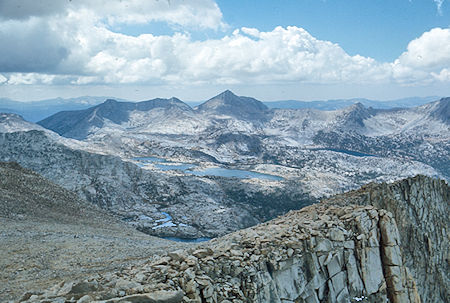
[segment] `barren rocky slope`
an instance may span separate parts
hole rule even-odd
[[[449,186],[444,182],[421,176],[391,184],[371,185],[358,191],[338,196],[324,202],[295,211],[263,224],[216,239],[197,247],[173,251],[162,256],[158,256],[141,265],[107,275],[91,276],[77,282],[62,283],[41,294],[28,293],[29,302],[57,302],[65,300],[83,302],[99,301],[106,302],[338,302],[422,302],[448,302],[448,241],[447,237],[448,219],[440,217],[442,210],[448,210]],[[431,227],[442,228],[441,233],[424,241],[421,236]],[[430,277],[420,280],[421,286],[414,279],[424,267],[437,280],[433,281]],[[400,209],[394,213],[369,205],[356,205],[350,203],[365,204],[371,202]],[[428,255],[411,254],[410,250],[424,247],[429,251]],[[416,215],[426,223],[408,222]],[[442,266],[438,273],[432,271],[438,266]],[[405,238],[411,232],[415,233],[413,237]],[[427,214],[425,219],[420,211]]]
[[[118,270],[131,264],[141,263],[149,256],[165,251],[170,247],[177,247],[176,243],[152,237],[136,231],[92,204],[79,199],[75,194],[52,183],[33,172],[23,168],[17,164],[0,162],[0,302],[6,302],[11,299],[18,299],[25,289],[44,289],[62,279],[75,279],[86,275]]]

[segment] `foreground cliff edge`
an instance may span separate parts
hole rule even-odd
[[[194,248],[180,249],[158,256],[150,257],[147,262],[120,271],[94,275],[75,282],[61,282],[45,292],[27,292],[20,301],[34,302],[255,302],[448,302],[448,243],[447,232],[448,222],[449,186],[443,181],[421,176],[417,176],[390,184],[371,184],[359,190],[336,196],[321,203],[295,211],[263,224],[218,238]],[[392,208],[392,213],[379,207]],[[373,204],[377,206],[359,204]]]
[[[364,300],[370,302],[419,302],[416,285],[405,266],[399,245],[399,235],[392,215],[384,210],[378,210],[371,206],[348,206],[341,208],[315,204],[300,211],[293,212],[264,224],[217,239],[195,249],[174,251],[138,267],[110,275],[101,275],[81,282],[60,284],[40,296],[31,296],[29,301],[52,299],[56,303],[58,299],[88,302],[92,299],[110,302],[321,302],[355,302]]]

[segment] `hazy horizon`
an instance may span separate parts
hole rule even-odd
[[[160,98],[170,98],[174,97],[186,103],[195,103],[204,102],[218,95],[224,91],[220,91],[212,95],[199,99],[184,99],[183,97],[174,95],[166,97],[157,96],[149,98],[137,99],[129,99],[121,97],[114,96],[98,95],[79,95],[68,97],[61,97],[59,96],[47,98],[30,100],[26,99],[16,99],[0,96],[0,101],[3,99],[7,99],[13,102],[28,103],[40,102],[44,101],[61,99],[62,100],[78,99],[87,98],[93,98],[116,99],[120,101],[131,102],[140,102],[153,99]],[[415,99],[413,98],[422,99],[434,98],[438,99],[448,97],[446,96],[429,95],[423,96],[410,96],[397,98],[381,99],[369,98],[361,97],[339,98],[306,99],[260,99],[250,95],[241,95],[236,93],[232,91],[235,95],[246,97],[251,97],[256,99],[262,102],[279,102],[290,101],[309,102],[313,102],[345,100],[366,100],[384,102],[389,102],[407,99]]]

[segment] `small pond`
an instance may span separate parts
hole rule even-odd
[[[159,169],[164,171],[173,170],[180,170],[187,174],[190,174],[198,176],[212,176],[229,177],[242,178],[240,179],[254,178],[277,181],[283,180],[283,178],[279,176],[267,174],[259,173],[251,171],[235,169],[231,169],[216,167],[194,170],[193,169],[199,166],[194,164],[188,163],[171,162],[161,158],[153,157],[141,157],[137,158],[134,158],[134,160],[138,161],[138,166],[143,167],[148,164],[152,164]]]
[[[183,164],[156,164],[155,166],[161,170],[165,171],[170,170],[180,170],[184,171],[189,170],[196,167],[196,165],[192,164],[187,164],[181,163]]]

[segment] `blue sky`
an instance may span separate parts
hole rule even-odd
[[[0,40],[4,42],[0,52],[0,96],[23,100],[86,95],[110,95],[133,100],[175,96],[188,100],[202,100],[225,89],[231,89],[238,94],[254,96],[263,100],[296,99],[306,100],[361,97],[383,99],[430,95],[450,95],[450,0],[290,0],[280,1],[190,0],[151,1],[147,0],[119,1],[96,0],[52,1],[1,0],[0,5]]]
[[[284,26],[294,25],[304,28],[316,38],[336,42],[351,55],[358,54],[371,57],[381,61],[391,61],[398,57],[406,48],[409,42],[426,31],[436,27],[450,27],[450,1],[444,2],[439,13],[435,2],[424,0],[324,0],[296,0],[274,1],[265,0],[255,1],[221,0],[217,1],[224,15],[224,19],[232,28],[247,27],[255,27],[262,31],[269,31],[279,25]]]
[[[256,28],[262,31],[270,31],[279,26],[285,27],[294,25],[305,29],[318,39],[332,41],[339,44],[351,55],[358,54],[386,62],[393,61],[405,50],[409,42],[430,29],[437,27],[450,27],[450,1],[443,2],[439,11],[435,2],[431,0],[377,0],[347,0],[343,1],[323,0],[293,0],[275,1],[265,0],[253,1],[231,0],[221,0],[217,2],[223,14],[224,20],[229,26],[226,30],[205,30],[191,31],[192,36],[199,40],[203,40],[221,37],[225,34],[230,34],[234,29],[244,27]],[[110,28],[113,30],[135,36],[147,33],[162,35],[172,34],[183,29],[165,22],[152,22],[148,24],[123,25]]]

